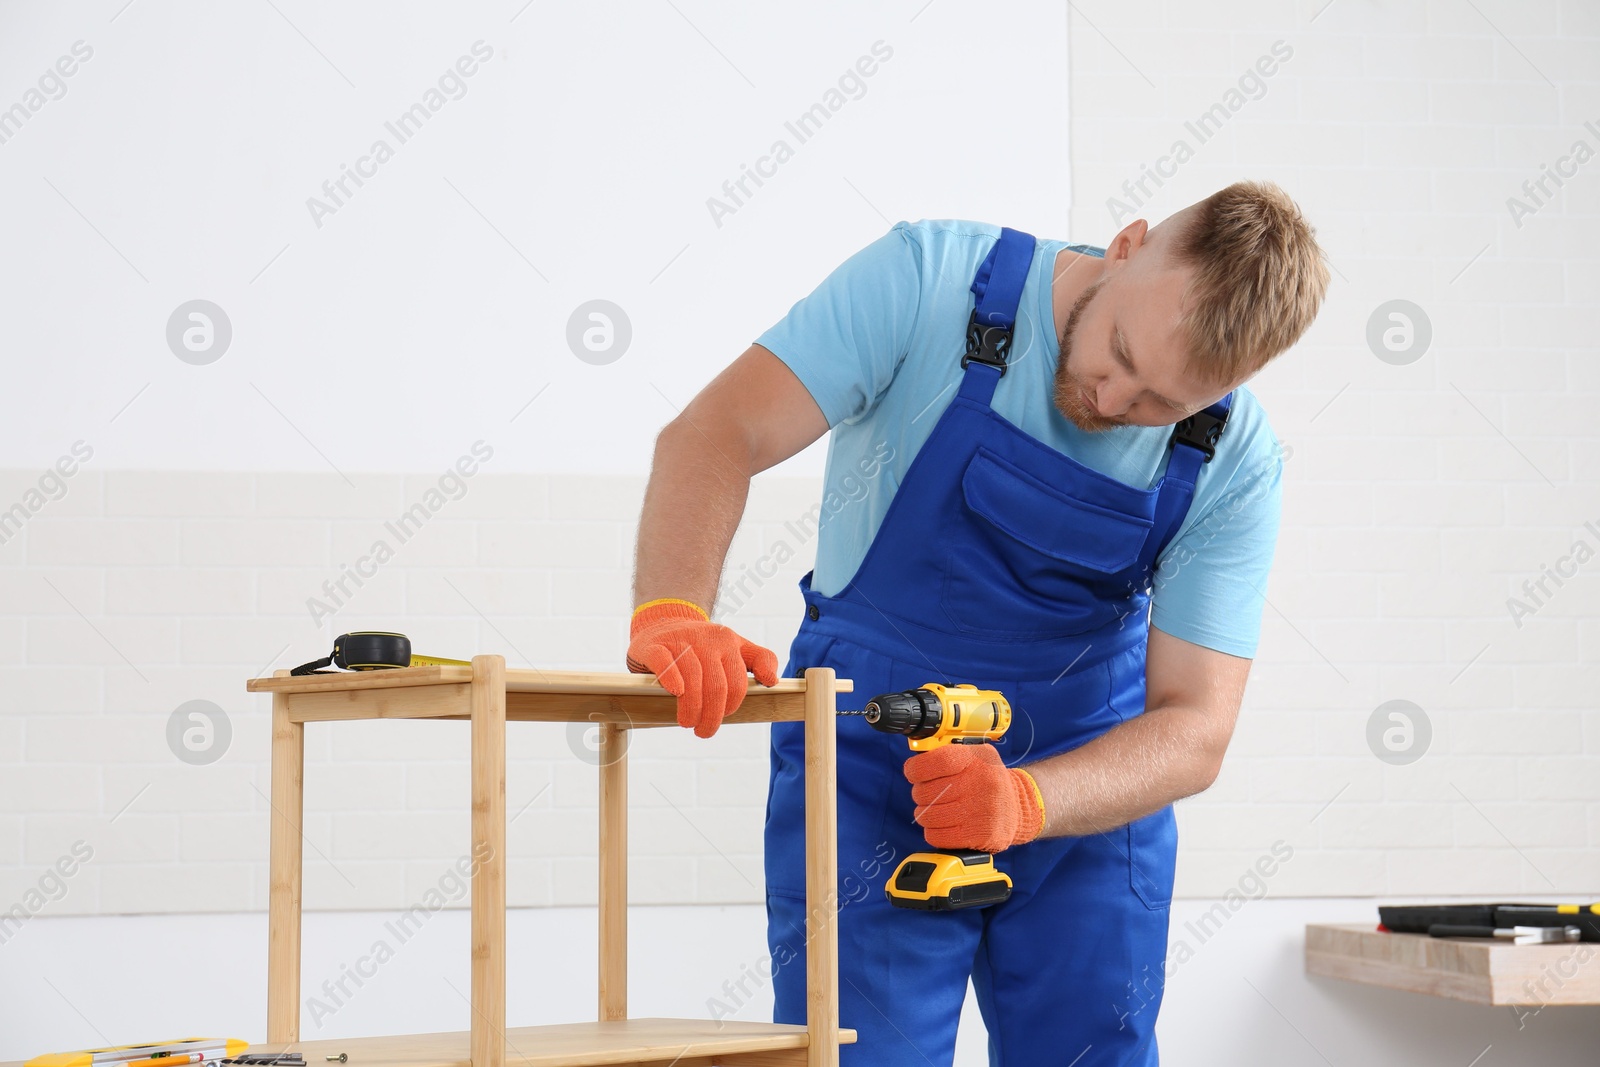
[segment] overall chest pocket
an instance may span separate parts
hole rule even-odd
[[[952,625],[964,633],[1034,637],[1074,635],[1105,625],[1132,609],[1137,576],[1133,572],[1153,525],[1152,519],[1081,499],[1048,484],[981,446],[962,474],[960,516],[954,516],[965,536],[953,537],[946,552],[941,604]]]

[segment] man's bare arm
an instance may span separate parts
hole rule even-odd
[[[1235,724],[1251,661],[1215,651],[1177,638],[1151,626],[1147,658],[1147,711],[1072,751],[1024,767],[1035,778],[1044,800],[1046,818],[1040,837],[1078,836],[1115,829],[1211,786],[1218,772]]]
[[[828,431],[827,420],[805,386],[781,360],[760,345],[753,345],[699,392],[685,409],[658,434],[637,535],[634,571],[634,604],[667,597],[686,599],[711,612],[729,545],[743,515],[751,477],[804,449]]]

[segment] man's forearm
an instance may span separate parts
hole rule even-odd
[[[646,489],[636,540],[633,582],[634,605],[665,597],[686,599],[712,612],[721,572],[733,536],[742,518],[751,480],[733,440],[716,440],[682,418],[668,425],[657,437],[651,473]]]
[[[1215,724],[1196,710],[1175,705],[1152,709],[1072,751],[1021,767],[1034,776],[1043,797],[1046,816],[1040,837],[1077,836],[1114,829],[1160,809],[1174,801],[1207,788],[1215,778],[1228,738],[1217,739]]]

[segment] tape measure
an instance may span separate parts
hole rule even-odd
[[[343,670],[360,671],[391,669],[430,665],[451,665],[470,666],[470,661],[418,655],[413,654],[410,640],[405,634],[377,631],[359,631],[340,635],[335,641],[331,655],[293,668],[290,673],[297,676],[338,672],[320,669],[331,665]]]

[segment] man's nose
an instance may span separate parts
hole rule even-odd
[[[1115,418],[1125,415],[1132,401],[1133,391],[1108,381],[1101,383],[1092,397],[1092,401],[1102,416]]]

